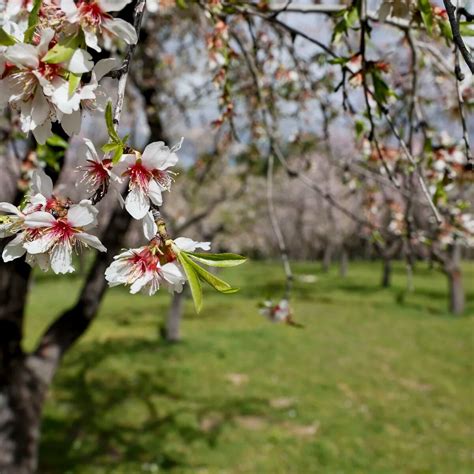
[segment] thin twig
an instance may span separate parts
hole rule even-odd
[[[472,56],[468,48],[465,44],[460,32],[459,25],[459,18],[456,18],[456,9],[450,0],[443,0],[444,5],[447,13],[453,36],[453,40],[455,44],[459,50],[470,70],[473,75],[474,73],[474,61]],[[461,72],[460,68],[456,70],[457,79],[462,80],[464,75]]]

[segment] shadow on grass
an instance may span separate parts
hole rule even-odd
[[[56,473],[73,472],[81,467],[102,466],[106,467],[121,466],[123,462],[152,463],[161,470],[183,467],[195,469],[200,468],[188,460],[183,448],[197,442],[212,447],[216,445],[224,427],[240,416],[262,416],[271,415],[268,400],[255,397],[232,397],[198,399],[195,395],[177,387],[176,374],[166,361],[176,356],[169,344],[143,339],[131,339],[83,344],[66,363],[55,382],[55,407],[52,413],[46,412],[43,421],[39,472]],[[136,361],[151,360],[156,364],[151,366],[139,366]],[[124,369],[130,360],[136,364],[128,370]],[[107,364],[111,359],[115,365],[109,370]],[[130,407],[138,413],[126,413]]]

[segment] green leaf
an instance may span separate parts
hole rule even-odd
[[[53,64],[57,64],[68,61],[72,56],[77,49],[79,45],[79,36],[77,35],[64,42],[58,43],[46,53],[42,60],[43,62]]]
[[[69,76],[69,87],[68,91],[69,97],[73,97],[72,96],[80,84],[82,76],[82,74],[78,74],[70,73]]]
[[[112,161],[115,165],[119,161],[123,154],[123,146],[122,144],[118,145],[118,143],[112,158]]]
[[[188,282],[190,286],[196,312],[199,313],[202,308],[202,289],[200,281],[198,276],[189,258],[182,252],[178,253],[178,258],[185,272]]]
[[[14,37],[7,33],[4,29],[0,27],[0,45],[5,46],[10,46],[16,44],[16,41]]]
[[[430,1],[428,0],[418,0],[418,8],[419,8],[423,23],[425,26],[429,34],[431,34],[433,25],[433,13]]]
[[[215,254],[211,253],[204,253],[186,252],[190,257],[199,262],[209,266],[218,267],[231,267],[240,265],[246,262],[247,258],[238,254],[228,253]]]
[[[379,106],[386,104],[388,98],[391,92],[389,87],[386,82],[382,79],[378,73],[374,72],[373,71],[372,76],[374,88],[374,96]]]
[[[38,23],[39,15],[40,8],[43,0],[34,0],[33,7],[28,17],[28,27],[24,35],[24,43],[31,43],[36,27]]]
[[[207,283],[219,292],[227,294],[234,293],[238,291],[238,289],[232,287],[226,282],[220,279],[200,266],[190,258],[187,254],[187,252],[182,251],[178,254],[192,267],[199,277],[200,281],[204,281]]]
[[[66,149],[68,148],[68,142],[61,137],[55,134],[54,134],[46,140],[46,143],[51,146]]]
[[[110,139],[114,142],[118,143],[122,143],[122,142],[114,126],[112,107],[112,105],[111,101],[108,101],[105,112],[105,116],[107,128],[109,135]]]
[[[439,24],[441,31],[442,36],[445,38],[447,45],[448,45],[452,42],[453,38],[451,27],[448,21],[440,21]]]
[[[468,22],[464,21],[462,22],[460,22],[459,26],[461,35],[464,36],[474,36],[474,29],[472,24]]]

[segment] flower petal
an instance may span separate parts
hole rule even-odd
[[[11,63],[21,68],[26,68],[35,69],[39,66],[39,62],[37,50],[33,45],[20,43],[22,44],[16,44],[8,48],[7,49],[4,54],[6,59]]]
[[[24,255],[26,251],[23,245],[23,234],[19,234],[6,245],[3,251],[2,256],[4,262],[9,262]]]
[[[27,252],[31,254],[38,254],[47,252],[51,247],[54,243],[54,238],[49,232],[41,237],[31,241],[23,243]]]
[[[11,214],[15,214],[21,217],[23,215],[19,209],[17,207],[10,203],[6,202],[0,202],[0,212],[10,213]]]
[[[133,218],[139,220],[143,218],[149,210],[150,206],[149,198],[147,196],[139,186],[135,186],[129,192],[125,201],[125,208]]]
[[[38,211],[30,214],[26,216],[25,221],[25,226],[31,228],[45,228],[50,227],[56,223],[56,220],[53,215],[47,212],[43,211]]]
[[[83,232],[75,233],[75,237],[82,242],[91,247],[95,248],[100,251],[102,252],[106,252],[107,250],[101,242],[97,237],[87,233]]]
[[[98,3],[102,11],[107,12],[114,11],[118,11],[122,10],[125,6],[131,2],[131,0],[98,0]]]
[[[129,23],[119,18],[115,18],[111,19],[108,19],[103,22],[103,28],[109,31],[128,44],[136,44],[138,39],[136,31],[134,27]]]
[[[153,279],[153,273],[151,272],[146,272],[143,276],[139,278],[132,284],[130,288],[130,292],[131,294],[135,294],[139,292],[148,282]]]
[[[91,71],[94,65],[91,54],[86,51],[82,49],[77,49],[73,54],[69,61],[67,65],[67,69],[71,72],[75,74],[82,74]]]
[[[151,212],[148,212],[143,219],[142,224],[143,222],[143,229],[144,235],[147,240],[152,240],[156,235],[158,229]]]
[[[55,246],[51,252],[50,256],[51,262],[51,267],[54,273],[58,274],[62,274],[74,272],[74,268],[72,265],[72,249],[70,243],[67,241],[62,243]]]
[[[153,203],[158,206],[161,206],[163,202],[161,189],[160,188],[157,182],[153,179],[149,180],[148,195]]]
[[[90,201],[84,200],[86,201],[82,201],[78,204],[71,206],[68,212],[67,219],[70,224],[75,227],[83,227],[92,224],[96,221],[97,209],[93,207]]]
[[[174,239],[174,243],[180,250],[192,252],[198,248],[205,250],[210,250],[211,242],[197,242],[189,238],[183,237],[179,237]]]

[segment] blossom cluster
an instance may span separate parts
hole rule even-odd
[[[95,63],[88,49],[99,51],[103,48],[111,51],[122,42],[130,44],[137,42],[137,35],[132,25],[119,18],[114,18],[111,14],[124,8],[132,0],[58,0],[28,1],[8,0],[0,6],[1,41],[0,46],[0,109],[8,104],[19,112],[21,129],[24,133],[32,132],[37,142],[43,144],[52,134],[52,122],[59,122],[68,135],[78,133],[81,126],[81,114],[83,110],[103,108],[108,96],[98,82],[119,64],[115,58],[102,59]]]

